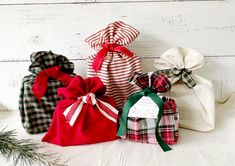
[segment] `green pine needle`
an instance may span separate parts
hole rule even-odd
[[[6,131],[4,129],[0,131],[0,154],[6,158],[8,160],[13,159],[14,164],[15,166],[19,164],[23,165],[27,165],[31,166],[36,164],[46,166],[65,166],[65,164],[60,164],[60,157],[54,157],[54,154],[45,154],[37,152],[40,147],[35,143],[31,143],[31,139],[22,139],[18,140],[16,137],[16,130]]]

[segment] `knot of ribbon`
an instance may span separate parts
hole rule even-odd
[[[117,133],[117,136],[124,137],[125,135],[127,124],[127,119],[130,108],[141,98],[144,96],[148,96],[158,105],[159,109],[159,111],[155,129],[155,135],[156,139],[163,150],[164,151],[168,151],[172,149],[164,142],[164,141],[160,136],[158,130],[159,132],[159,124],[163,114],[164,110],[164,104],[161,98],[150,88],[145,88],[139,92],[132,94],[128,99],[124,106],[122,116],[121,114],[120,121],[120,125],[119,129]]]
[[[193,71],[185,68],[182,69],[174,68],[172,69],[167,69],[156,71],[158,73],[163,73],[167,75],[167,77],[171,78],[172,77],[177,77],[183,81],[190,89],[197,85],[196,81],[191,77],[192,72]]]
[[[84,103],[92,105],[92,106],[96,104],[95,94],[91,93],[89,93],[85,96],[82,96],[82,100]]]
[[[101,50],[97,53],[92,65],[93,65],[93,70],[94,68],[95,72],[99,72],[97,71],[100,70],[101,66],[105,56],[106,56],[108,52],[115,52],[122,53],[130,57],[133,56],[133,52],[132,52],[125,47],[124,46],[113,43],[106,43],[108,44],[103,44]]]
[[[72,79],[73,78],[72,76],[61,71],[61,67],[59,66],[55,66],[47,69],[41,70],[37,75],[32,86],[32,92],[36,98],[40,101],[43,96],[45,95],[48,85],[48,78],[56,79],[62,82],[64,86],[67,86]]]
[[[63,113],[63,114],[68,122],[69,122],[70,126],[73,126],[75,122],[82,110],[84,104],[89,104],[92,106],[96,106],[101,113],[108,119],[114,122],[115,123],[117,123],[118,114],[118,110],[108,103],[101,100],[96,97],[95,94],[91,93],[88,93],[88,94],[84,96],[78,97],[77,101],[68,107]]]

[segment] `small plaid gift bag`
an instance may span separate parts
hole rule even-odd
[[[73,77],[69,74],[72,74],[74,69],[74,64],[68,60],[65,56],[55,54],[50,51],[49,52],[43,51],[32,53],[30,57],[32,64],[28,67],[31,74],[23,78],[20,92],[19,103],[19,107],[22,124],[25,129],[28,133],[33,134],[39,133],[47,131],[48,128],[51,122],[51,120],[57,101],[60,99],[57,95],[57,89],[60,87],[67,86]]]
[[[201,54],[194,50],[190,48],[184,48],[177,47],[168,50],[162,54],[160,58],[155,60],[155,69],[157,73],[164,73],[172,83],[172,87],[171,91],[164,94],[175,99],[179,110],[180,120],[180,127],[204,132],[213,130],[215,127],[215,101],[214,88],[212,83],[206,79],[198,75],[192,73],[192,71],[202,67],[206,62],[205,58]]]
[[[132,52],[125,47],[124,46],[129,44],[140,34],[135,28],[120,21],[115,22],[110,24],[105,28],[92,35],[85,40],[92,48],[98,51],[95,55],[91,55],[86,58],[87,66],[87,76],[89,77],[98,76],[103,82],[107,88],[106,95],[113,96],[117,104],[118,110],[121,110],[125,101],[129,96],[131,94],[140,90],[139,88],[133,85],[129,84],[128,78],[136,72],[142,72],[141,65],[140,57],[137,56]]]
[[[175,101],[171,98],[164,96],[160,97],[157,93],[165,92],[170,90],[171,84],[167,78],[162,74],[159,75],[152,72],[150,73],[141,74],[137,74],[130,80],[143,89],[139,92],[135,93],[130,96],[124,106],[123,112],[120,119],[120,126],[117,135],[125,139],[138,142],[147,143],[159,143],[159,144],[165,152],[172,149],[166,144],[172,145],[176,143],[178,139],[178,130],[179,116],[176,107]],[[152,106],[149,106],[152,104],[149,102],[153,102]]]
[[[42,141],[62,146],[68,146],[85,144],[89,144],[108,141],[116,140],[117,138],[116,134],[118,126],[117,124],[118,114],[118,110],[114,107],[117,107],[113,98],[109,96],[105,96],[106,87],[98,77],[91,77],[84,79],[79,76],[75,76],[67,88],[60,88],[58,92],[61,97],[62,95],[64,99],[58,102],[53,117],[51,125],[48,131],[44,137],[43,137]]]

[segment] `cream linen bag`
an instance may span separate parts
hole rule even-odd
[[[211,82],[202,77],[195,74],[191,74],[193,70],[197,69],[203,66],[206,62],[203,56],[199,53],[192,49],[188,48],[183,48],[177,47],[169,50],[162,54],[160,58],[155,61],[154,67],[157,72],[161,73],[165,73],[173,85],[171,91],[163,95],[165,95],[174,98],[176,102],[179,111],[180,123],[180,127],[204,132],[213,130],[215,127],[215,103],[214,88]]]

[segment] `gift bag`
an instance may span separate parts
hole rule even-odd
[[[172,97],[176,100],[179,111],[180,119],[180,127],[191,129],[199,131],[209,131],[215,129],[215,102],[214,89],[212,83],[206,79],[202,77],[192,73],[192,71],[201,67],[205,64],[206,61],[202,55],[194,50],[189,48],[172,48],[161,55],[161,57],[155,61],[155,68],[158,73],[164,73],[173,84],[171,91],[165,94],[163,94]]]
[[[55,54],[50,51],[49,52],[43,51],[31,53],[30,59],[32,64],[28,67],[31,74],[23,78],[20,92],[19,103],[19,108],[21,120],[23,126],[28,133],[33,134],[39,133],[47,131],[48,128],[51,122],[51,120],[57,101],[60,99],[57,95],[57,89],[60,87],[67,86],[73,77],[69,74],[73,74],[74,67],[73,63],[68,60],[65,56]]]
[[[139,92],[132,94],[128,99],[124,106],[123,112],[120,119],[120,126],[117,135],[125,139],[138,142],[147,143],[159,143],[159,144],[165,152],[171,149],[167,144],[171,145],[176,143],[178,139],[178,129],[179,117],[176,106],[175,101],[171,98],[164,96],[160,96],[156,93],[162,93],[170,90],[171,84],[167,78],[162,74],[158,75],[152,72],[151,73],[137,74],[133,77],[132,77],[131,81],[143,89]]]
[[[125,101],[129,96],[131,94],[140,90],[138,87],[129,84],[128,79],[136,72],[142,72],[140,58],[124,46],[131,43],[140,33],[134,28],[120,21],[115,22],[110,24],[105,28],[87,38],[86,41],[92,48],[98,51],[95,55],[88,56],[86,59],[87,65],[87,77],[97,76],[100,78],[107,88],[106,95],[113,96],[116,102],[118,110],[121,110]]]
[[[116,135],[117,129],[117,124],[118,112],[115,107],[115,102],[113,98],[108,96],[104,96],[106,89],[104,85],[98,77],[84,79],[77,75],[70,83],[68,87],[59,89],[59,95],[63,96],[63,100],[59,101],[56,107],[51,125],[48,131],[44,137],[43,137],[42,141],[63,146],[79,145],[84,144],[89,144],[113,140],[117,139]]]

